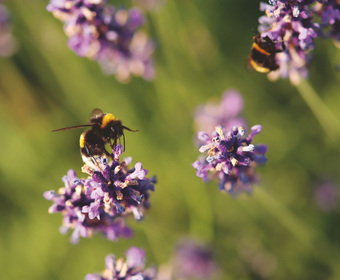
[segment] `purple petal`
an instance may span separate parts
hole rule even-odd
[[[209,142],[210,140],[210,135],[209,137],[208,133],[200,131],[201,132],[198,132],[197,136],[200,141],[205,142]]]
[[[262,131],[262,126],[260,125],[256,125],[252,127],[251,130],[251,134],[254,136],[258,134]]]
[[[259,144],[255,146],[255,150],[254,150],[256,154],[264,154],[266,153],[268,148],[267,145],[263,144]]]
[[[255,155],[254,161],[258,164],[260,164],[260,165],[265,163],[267,162],[267,158],[263,155]]]
[[[140,270],[144,269],[145,264],[145,260],[146,256],[145,257],[145,252],[143,249],[135,247],[131,247],[127,250],[126,254],[126,258],[128,267],[131,268],[136,268]]]
[[[234,90],[227,90],[223,95],[221,104],[221,108],[223,108],[224,114],[228,116],[229,117],[234,117],[237,115],[242,111],[243,107],[243,101],[242,97],[240,93]]]
[[[142,164],[139,162],[138,161],[135,165],[135,171],[127,176],[127,179],[133,179],[137,178],[141,180],[143,180],[147,174],[148,172],[147,170],[143,169],[142,168]]]
[[[133,8],[130,10],[129,17],[129,23],[131,26],[131,28],[137,28],[143,25],[144,23],[144,19],[143,15],[139,9],[137,8]]]
[[[56,197],[56,195],[55,191],[51,190],[49,191],[44,192],[43,196],[44,196],[45,199],[50,200],[54,200],[52,199]]]
[[[110,254],[106,256],[105,261],[106,266],[105,264],[105,266],[107,270],[111,271],[115,271],[116,262],[116,258],[115,255],[111,254]]]
[[[102,277],[100,275],[92,274],[88,274],[85,276],[85,280],[102,280]]]

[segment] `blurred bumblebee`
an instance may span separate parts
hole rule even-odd
[[[85,127],[92,127],[84,132],[80,135],[79,145],[80,143],[80,152],[83,160],[89,167],[94,168],[94,166],[99,166],[97,161],[98,157],[109,157],[113,155],[106,150],[105,145],[107,144],[113,149],[117,144],[118,141],[120,144],[120,138],[123,137],[124,149],[125,151],[125,141],[124,130],[135,132],[139,130],[133,130],[123,125],[121,120],[116,118],[113,114],[108,113],[104,113],[99,108],[93,110],[91,114],[89,122],[91,124],[72,126],[51,131],[53,132],[67,130]]]
[[[261,73],[267,73],[279,69],[279,65],[277,63],[275,59],[276,54],[285,50],[285,46],[282,42],[282,50],[277,49],[273,40],[266,36],[262,38],[260,33],[253,37],[253,42],[250,55],[248,59],[248,63],[252,68]]]

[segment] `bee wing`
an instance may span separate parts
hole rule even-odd
[[[60,128],[61,129],[52,130],[52,132],[67,130],[69,130],[79,128],[93,126],[89,124],[86,125],[80,125],[68,127]]]
[[[97,108],[95,108],[92,112],[90,116],[90,119],[94,119],[98,117],[103,114],[103,111],[101,109]]]
[[[251,56],[249,56],[247,61],[245,65],[246,70],[249,72],[254,72],[255,70],[251,64],[251,60],[252,60]]]

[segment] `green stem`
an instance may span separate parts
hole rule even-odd
[[[332,247],[327,241],[321,232],[315,229],[311,228],[298,218],[282,204],[274,198],[264,190],[260,188],[255,188],[254,196],[259,203],[266,209],[307,249],[315,259],[317,259],[332,267],[333,277],[330,279],[339,279],[340,272],[340,268],[337,261],[336,256],[335,258],[336,253]]]
[[[143,229],[145,235],[148,242],[150,248],[158,264],[159,263],[165,262],[163,261],[167,259],[171,251],[172,252],[174,244],[173,243],[167,236],[168,235],[159,225],[151,216],[143,221],[144,224]],[[161,250],[159,249],[162,248]]]
[[[302,80],[300,84],[296,85],[296,87],[300,94],[311,110],[320,124],[333,140],[340,139],[340,124],[338,119],[336,118],[318,95],[306,80]]]
[[[309,249],[311,249],[312,245],[312,241],[314,238],[314,232],[293,215],[287,208],[268,194],[267,192],[260,188],[255,188],[254,196],[258,202],[274,216],[299,242]]]

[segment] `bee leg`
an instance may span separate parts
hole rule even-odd
[[[95,157],[91,155],[90,151],[87,145],[85,144],[87,143],[84,143],[84,147],[86,152],[86,156],[90,158],[93,164],[98,167],[101,171],[103,171],[102,169],[99,165]]]
[[[282,52],[286,50],[286,47],[283,40],[282,42]]]
[[[92,159],[91,160],[96,166],[97,164],[97,163],[94,157],[92,156],[88,147],[85,142],[84,145],[86,153],[86,156]]]
[[[110,141],[107,142],[112,150],[113,152],[115,150],[116,142],[115,140],[113,143]]]
[[[109,158],[114,159],[114,157],[113,153],[109,153],[105,148],[104,153],[107,158]]]

